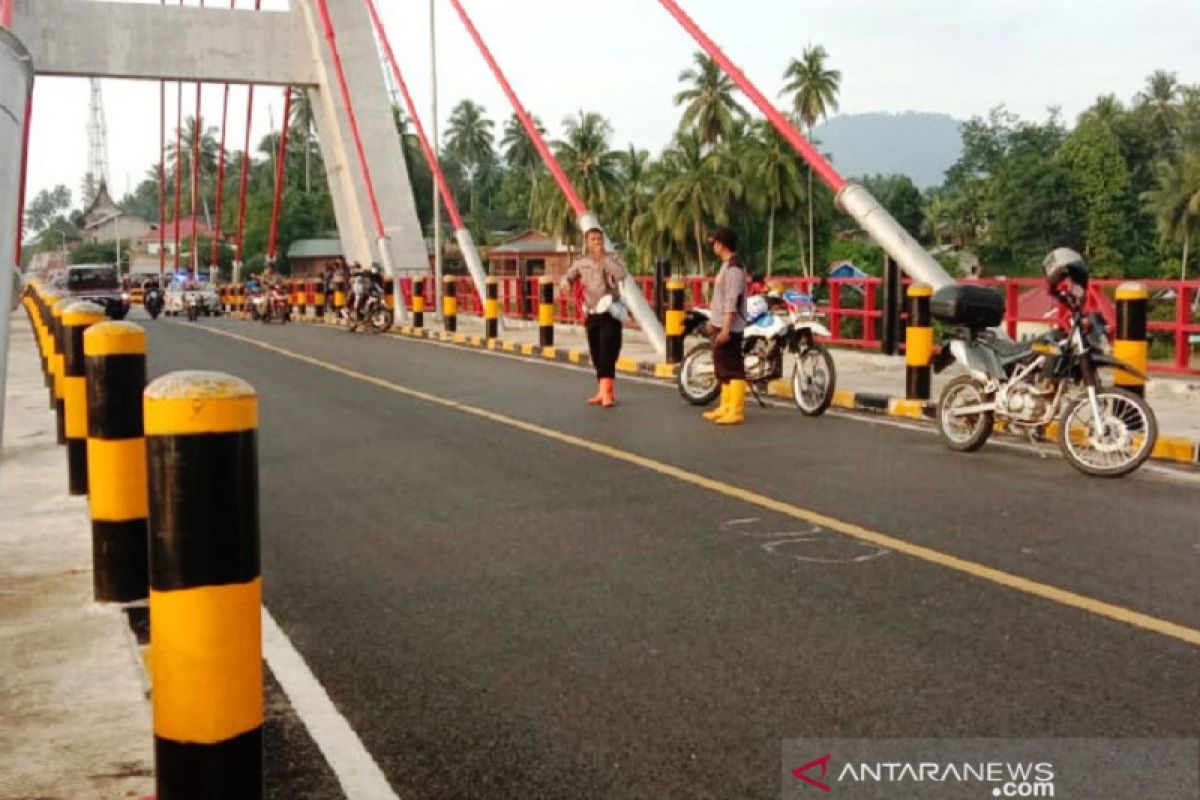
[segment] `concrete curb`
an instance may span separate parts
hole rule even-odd
[[[512,342],[501,339],[486,339],[482,336],[403,326],[398,326],[391,331],[391,335],[450,344],[471,348],[503,352],[533,359],[587,366],[591,364],[588,352],[553,347],[543,348],[533,344]],[[934,420],[936,403],[932,401],[911,400],[881,394],[836,390],[831,406],[843,410],[889,416],[930,423]],[[1179,437],[1160,436],[1151,459],[1200,467],[1200,441]],[[637,361],[630,358],[620,358],[617,365],[618,372],[663,380],[674,381],[678,374],[678,365]],[[792,399],[791,382],[779,380],[769,384],[768,394],[775,398]],[[322,322],[316,318],[307,316],[296,319],[305,322]],[[327,324],[338,325],[336,321]]]

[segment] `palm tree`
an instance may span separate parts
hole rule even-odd
[[[466,169],[471,186],[471,210],[476,211],[477,179],[484,165],[494,160],[494,122],[485,116],[487,109],[465,98],[452,109],[446,136],[446,152],[459,161]]]
[[[290,91],[291,95],[291,110],[289,123],[292,136],[301,138],[303,144],[304,166],[304,188],[306,193],[311,191],[311,153],[315,127],[314,109],[309,92],[302,88],[292,87]]]
[[[653,186],[651,182],[650,153],[645,150],[639,150],[631,143],[627,149],[618,153],[620,169],[620,193],[614,209],[617,220],[617,232],[623,241],[633,241],[635,237],[634,228],[636,221],[649,211],[654,194]]]
[[[1157,187],[1145,193],[1143,197],[1148,209],[1155,214],[1158,224],[1160,239],[1165,242],[1182,242],[1181,280],[1186,280],[1191,238],[1200,227],[1200,153],[1188,152],[1176,163],[1160,162]]]
[[[711,219],[722,225],[728,221],[728,208],[730,201],[742,195],[742,186],[726,171],[721,169],[716,156],[708,151],[699,134],[694,132],[679,132],[670,148],[664,153],[662,161],[664,181],[660,191],[652,203],[659,225],[667,229],[677,242],[686,243],[690,231],[696,245],[697,271],[703,273],[705,240],[704,233],[706,220]]]
[[[527,170],[530,178],[530,218],[534,217],[533,202],[538,182],[538,177],[542,167],[541,155],[518,116],[514,113],[505,123],[501,145],[508,168]],[[539,119],[534,116],[533,123],[536,129],[544,136],[546,132]]]
[[[803,168],[803,162],[793,149],[769,123],[760,122],[751,141],[751,146],[746,152],[744,174],[748,175],[752,203],[758,208],[768,212],[768,240],[766,274],[769,278],[773,272],[773,266],[776,216],[778,211],[787,211],[796,207],[802,198],[801,172]]]
[[[683,70],[678,77],[679,82],[692,85],[676,94],[674,100],[675,106],[686,106],[679,125],[680,130],[695,129],[706,146],[711,147],[730,134],[736,118],[748,119],[747,111],[734,99],[735,85],[715,61],[701,52],[695,52],[694,57],[696,68]]]
[[[1124,106],[1114,93],[1098,96],[1092,107],[1085,111],[1082,117],[1095,119],[1111,127],[1118,121],[1125,112]]]
[[[597,214],[609,212],[610,198],[614,197],[619,184],[620,168],[620,154],[609,149],[609,140],[613,130],[610,122],[599,113],[579,111],[576,118],[567,117],[564,122],[566,138],[555,142],[555,154],[564,171],[584,203]]]
[[[793,59],[785,71],[784,77],[787,82],[782,93],[791,96],[794,115],[807,130],[809,141],[813,142],[813,130],[816,123],[830,112],[836,112],[838,108],[837,96],[839,91],[841,71],[826,68],[825,64],[828,54],[823,46],[806,47],[799,60]],[[812,168],[808,172],[808,213],[809,233],[808,264],[810,277],[815,273],[815,242],[813,212]]]
[[[172,186],[178,173],[183,187],[190,186],[193,170],[193,146],[197,125],[194,117],[186,117],[181,135],[179,147],[173,141],[168,144],[167,149],[168,184]],[[200,204],[206,193],[216,193],[209,184],[215,184],[212,177],[216,174],[220,148],[217,138],[217,127],[202,128],[199,144],[199,157],[200,176],[206,176],[201,184],[201,196],[196,199]]]

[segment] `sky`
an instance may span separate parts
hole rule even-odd
[[[679,0],[680,4],[770,98],[777,99],[786,65],[808,45],[824,45],[830,67],[841,70],[840,112],[847,113],[924,111],[945,113],[964,120],[1002,104],[1026,119],[1043,119],[1049,106],[1058,106],[1070,122],[1099,95],[1111,92],[1128,103],[1156,68],[1176,72],[1182,83],[1200,84],[1200,6],[1197,0],[814,0]],[[525,105],[557,136],[564,118],[581,110],[602,112],[614,125],[613,147],[637,146],[658,153],[668,142],[680,116],[673,102],[679,72],[690,66],[695,43],[656,0],[462,0]],[[39,78],[35,90],[28,196],[63,182],[77,195],[87,163],[88,83],[84,79]],[[111,190],[118,197],[137,185],[158,157],[158,83],[106,80],[102,82],[108,133]],[[482,104],[497,123],[497,136],[511,109],[446,0],[433,0],[437,34],[439,119],[442,129],[454,103],[468,97]],[[429,128],[431,116],[430,0],[377,0],[402,71]],[[266,89],[255,108],[254,142],[280,121],[282,89]],[[245,88],[233,88],[228,147],[239,150],[244,133]],[[203,91],[204,117],[219,120],[222,88],[210,85]],[[184,115],[192,113],[194,96],[190,87],[184,89]],[[288,0],[264,0],[264,8],[285,9]],[[168,116],[174,118],[174,92],[168,91]],[[240,8],[251,8],[253,0],[237,0]]]

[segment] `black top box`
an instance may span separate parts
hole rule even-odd
[[[1005,303],[1003,295],[988,287],[966,284],[958,284],[944,287],[936,291],[931,298],[930,310],[933,318],[945,323],[973,328],[987,328],[1000,325],[1004,318]]]

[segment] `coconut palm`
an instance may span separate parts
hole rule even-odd
[[[470,204],[473,212],[477,207],[476,200],[478,179],[485,166],[494,160],[494,122],[486,116],[486,108],[465,98],[452,109],[445,138],[445,151],[461,163],[467,173],[470,186]]]
[[[1148,209],[1155,215],[1161,240],[1165,242],[1177,242],[1182,244],[1181,280],[1186,280],[1191,240],[1200,226],[1200,153],[1190,152],[1184,154],[1177,163],[1161,162],[1158,171],[1156,188],[1145,193],[1143,197]]]
[[[695,129],[704,145],[711,147],[731,133],[735,120],[748,118],[747,111],[734,99],[735,85],[714,60],[701,52],[696,52],[693,57],[697,68],[682,70],[677,80],[690,86],[676,94],[674,100],[675,106],[685,106],[679,126],[680,130]]]
[[[705,225],[710,219],[721,225],[728,221],[728,205],[742,194],[742,187],[730,173],[720,168],[717,157],[708,151],[698,132],[678,132],[671,147],[664,153],[662,161],[663,183],[652,205],[659,224],[679,243],[685,243],[690,233],[696,247],[697,271],[702,274],[704,270]]]
[[[841,77],[841,71],[827,68],[825,62],[829,55],[823,46],[805,47],[800,59],[793,59],[784,73],[785,84],[783,94],[791,97],[793,113],[807,130],[808,138],[812,143],[815,124],[829,113],[838,111],[838,95]],[[809,231],[808,264],[810,278],[815,270],[815,243],[813,211],[812,171],[810,167],[807,178],[808,190],[808,223]]]
[[[756,127],[755,134],[750,140],[751,146],[746,150],[744,174],[749,177],[747,189],[753,206],[768,213],[768,239],[766,273],[768,277],[773,274],[773,266],[776,216],[779,211],[788,211],[795,208],[802,199],[803,191],[802,173],[803,162],[793,149],[768,122],[760,122]]]
[[[290,136],[301,139],[304,159],[304,192],[311,192],[311,154],[316,126],[313,106],[310,93],[303,88],[291,87],[290,92],[291,111],[289,123],[291,131]]]
[[[649,211],[654,194],[654,188],[652,182],[650,154],[645,150],[640,150],[631,143],[627,149],[618,153],[620,169],[620,188],[619,197],[613,209],[617,221],[616,226],[618,235],[625,241],[634,241],[634,226],[637,219]]]
[[[533,203],[535,191],[537,187],[539,174],[542,168],[541,156],[536,146],[518,116],[514,113],[505,123],[501,145],[506,163],[509,168],[528,171],[530,180],[530,219],[534,214]],[[533,125],[544,136],[546,131],[539,119],[533,116]]]

